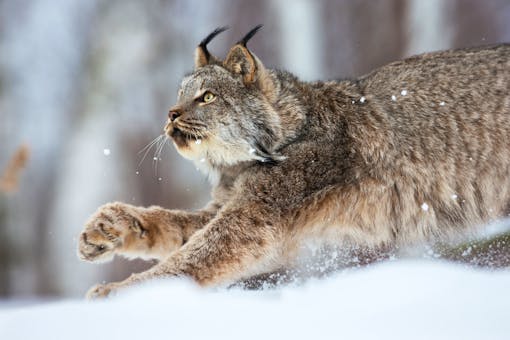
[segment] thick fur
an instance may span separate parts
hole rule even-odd
[[[504,45],[424,54],[390,64],[358,79],[307,83],[286,72],[268,69],[241,43],[229,52],[226,60],[197,65],[195,71],[184,79],[176,106],[171,110],[180,116],[166,125],[165,130],[183,156],[190,159],[207,172],[213,182],[213,201],[202,211],[188,213],[155,207],[143,208],[117,203],[101,207],[88,223],[79,243],[83,259],[95,260],[90,247],[107,242],[110,253],[157,258],[162,261],[148,271],[134,275],[122,282],[96,286],[89,293],[90,297],[106,296],[115,289],[156,277],[189,276],[202,285],[224,284],[291,265],[303,244],[311,240],[342,246],[355,245],[371,248],[388,248],[446,239],[470,232],[475,227],[508,213],[510,198],[510,45]],[[125,237],[104,229],[105,224],[116,230],[138,230],[133,244],[147,244],[131,249]],[[208,104],[200,101],[206,90],[215,95]]]

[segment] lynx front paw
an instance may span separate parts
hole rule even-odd
[[[78,256],[84,260],[94,262],[104,262],[112,259],[115,254],[120,254],[129,250],[141,250],[147,247],[146,242],[147,231],[142,225],[137,208],[126,204],[118,203],[109,203],[99,208],[92,216],[86,224],[85,229],[80,236],[78,248]]]
[[[116,289],[115,285],[110,283],[111,284],[98,284],[94,286],[89,289],[85,297],[89,300],[95,300],[105,298],[109,296],[113,295],[117,288]]]

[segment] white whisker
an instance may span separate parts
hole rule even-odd
[[[138,164],[138,168],[139,167],[146,157],[149,152],[161,139],[165,137],[164,135],[160,135],[158,136],[150,142],[141,150],[137,153],[139,154],[143,152],[144,152],[143,156],[141,160]]]
[[[167,141],[167,138],[160,138],[157,143],[157,144],[153,159],[155,170],[155,174],[157,177],[157,168],[158,162],[161,158],[161,155],[163,148]],[[164,135],[161,136],[165,137]]]

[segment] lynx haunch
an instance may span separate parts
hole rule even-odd
[[[223,61],[208,53],[206,46],[224,28],[213,31],[196,49],[194,71],[183,79],[176,104],[170,111],[165,131],[181,155],[193,161],[209,175],[213,188],[213,200],[202,210],[190,212],[153,207],[146,208],[120,203],[105,204],[91,217],[80,237],[79,256],[88,261],[107,260],[115,254],[158,259],[159,263],[147,271],[133,275],[124,281],[95,286],[88,293],[89,297],[105,296],[120,288],[157,277],[188,276],[203,285],[225,284],[292,265],[298,255],[300,247],[309,240],[340,246],[353,244],[369,248],[399,246],[447,239],[508,213],[510,198],[510,44],[430,53],[391,63],[355,80],[304,82],[287,72],[268,68],[247,48],[247,42],[261,26],[257,26],[231,48]]]

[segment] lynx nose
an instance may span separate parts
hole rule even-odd
[[[179,112],[175,111],[169,111],[168,116],[169,118],[172,122],[176,120],[181,114]]]

